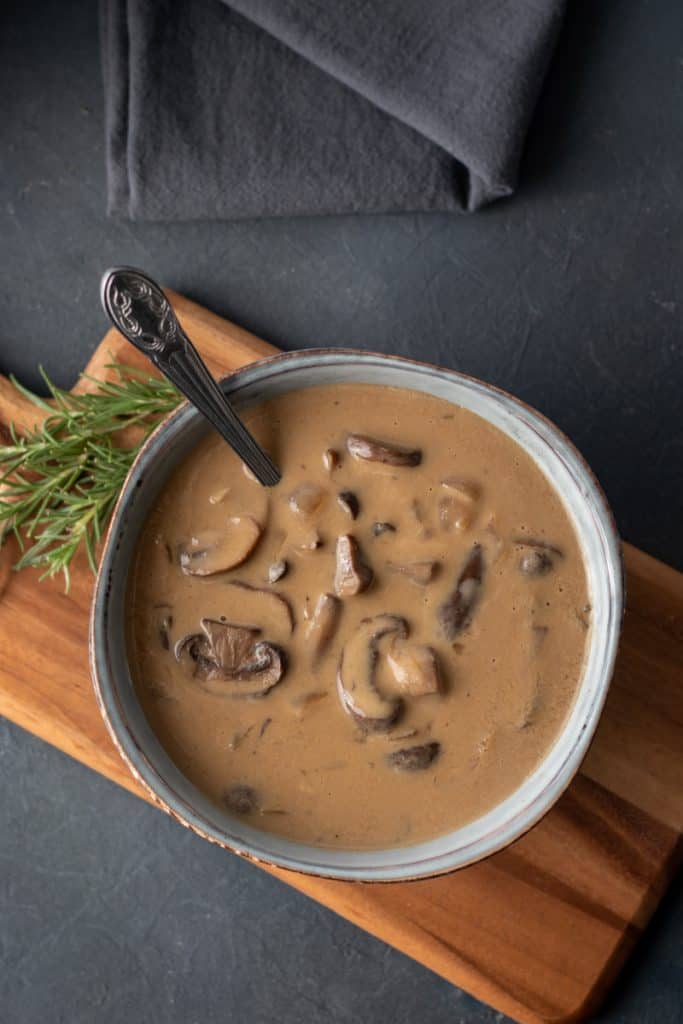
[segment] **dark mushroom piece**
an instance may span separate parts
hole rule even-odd
[[[564,557],[563,551],[555,545],[540,539],[521,537],[513,538],[513,543],[524,549],[522,554],[517,564],[520,573],[529,577],[539,577],[547,574],[555,568],[555,561]]]
[[[336,548],[336,567],[334,583],[335,594],[340,597],[355,596],[365,591],[371,584],[374,577],[373,571],[364,561],[357,540],[349,534],[338,536]]]
[[[396,532],[396,526],[389,522],[378,522],[373,523],[371,530],[373,537],[378,537],[387,532],[394,533]]]
[[[386,564],[387,568],[392,572],[403,576],[411,582],[420,586],[425,586],[432,582],[436,575],[439,567],[439,562],[432,560],[419,560],[406,563],[396,563],[389,561]]]
[[[170,648],[170,633],[173,626],[173,615],[169,612],[160,618],[157,629],[158,631],[159,641],[163,650],[168,651]]]
[[[325,470],[330,473],[340,466],[340,457],[338,452],[334,449],[328,448],[323,453],[322,459]]]
[[[349,453],[357,460],[368,462],[375,462],[397,467],[413,467],[419,465],[422,459],[422,450],[405,447],[390,442],[378,440],[361,434],[349,434],[346,440],[346,447]]]
[[[202,618],[201,624],[203,632],[186,636],[176,643],[175,655],[178,662],[186,655],[194,662],[194,676],[203,690],[216,696],[243,697],[263,697],[281,680],[285,672],[285,656],[282,650],[268,641],[257,641],[260,630]]]
[[[327,649],[337,628],[341,609],[341,601],[331,593],[323,593],[318,598],[312,618],[308,622],[306,630],[306,640],[311,646],[311,663],[315,666]]]
[[[179,563],[183,572],[188,575],[206,576],[230,570],[244,562],[253,551],[260,538],[262,530],[258,523],[250,516],[235,516],[228,519],[225,530],[207,530],[200,534],[189,542],[179,545],[178,552]]]
[[[389,753],[384,757],[390,766],[401,771],[418,771],[428,769],[440,753],[441,749],[440,742],[432,741],[427,743],[404,748]]]
[[[386,614],[362,620],[357,629],[343,648],[337,678],[337,689],[341,704],[346,713],[366,732],[387,732],[398,718],[403,708],[403,700],[398,697],[385,697],[377,690],[376,675],[380,641],[389,635],[403,640],[407,635],[407,625],[404,619],[394,615]]]
[[[252,787],[245,785],[235,785],[224,792],[222,800],[227,810],[235,814],[243,815],[250,814],[257,810],[260,802],[257,793]]]
[[[453,590],[436,610],[437,620],[446,639],[452,642],[469,625],[480,595],[484,571],[484,562],[482,546],[478,543],[473,545],[465,560]]]
[[[554,561],[547,551],[535,550],[524,551],[518,562],[518,569],[523,575],[531,577],[537,577],[545,575],[551,571],[554,567]]]
[[[350,491],[347,490],[339,492],[337,496],[337,502],[341,509],[354,520],[358,517],[360,510],[360,504],[356,495]]]

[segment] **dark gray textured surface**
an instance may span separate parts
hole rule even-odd
[[[34,384],[39,360],[63,385],[71,382],[105,328],[96,297],[100,270],[112,263],[138,263],[163,280],[283,346],[350,344],[415,355],[459,367],[508,387],[552,416],[583,449],[605,486],[625,537],[683,569],[683,448],[681,383],[683,94],[683,8],[666,0],[575,0],[534,129],[518,198],[476,216],[434,215],[145,226],[111,222],[104,217],[102,122],[95,12],[88,2],[26,4],[16,0],[0,7],[0,368]],[[203,843],[151,809],[16,728],[0,725],[0,1018],[4,1024],[99,1022],[328,1022],[488,1024],[502,1018],[252,867]],[[683,895],[679,884],[670,896],[600,1019],[613,1024],[672,1024],[683,1018]]]

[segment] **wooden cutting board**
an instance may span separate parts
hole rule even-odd
[[[575,782],[543,821],[511,847],[482,863],[441,878],[389,885],[338,882],[265,869],[520,1022],[583,1020],[595,1010],[651,916],[680,862],[683,815],[683,575],[627,545],[625,549],[628,605],[617,671],[596,739]],[[0,553],[0,710],[2,714],[141,797],[146,796],[118,756],[99,715],[88,675],[87,622],[93,579],[83,562],[75,570],[70,595],[63,595],[60,581],[39,583],[35,571],[10,572],[15,553],[10,543]],[[181,297],[171,296],[181,320],[214,372],[222,374],[275,350],[263,341]],[[110,359],[150,366],[114,332],[108,333],[86,368],[89,375],[101,378]],[[7,380],[0,376],[0,440],[10,420],[21,426],[35,422],[40,412],[18,397]]]

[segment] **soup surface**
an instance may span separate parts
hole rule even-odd
[[[209,434],[171,477],[158,499],[139,541],[130,594],[130,660],[136,689],[152,728],[176,765],[205,795],[258,828],[314,844],[357,849],[409,844],[441,835],[483,814],[512,793],[541,761],[560,731],[578,689],[590,620],[586,578],[577,539],[560,499],[535,464],[513,441],[473,413],[430,396],[386,387],[345,384],[294,392],[247,410],[243,419],[280,465],[284,477],[275,489],[261,488],[217,435]]]

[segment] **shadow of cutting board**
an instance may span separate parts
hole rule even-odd
[[[628,604],[617,670],[596,739],[575,782],[543,821],[508,849],[475,866],[436,879],[388,885],[338,882],[265,869],[520,1022],[583,1020],[595,1010],[654,911],[679,862],[683,819],[683,576],[632,547],[625,546]],[[99,715],[88,675],[87,622],[93,579],[83,562],[76,567],[69,596],[62,593],[61,581],[39,583],[36,571],[10,572],[15,553],[10,543],[0,553],[0,713],[140,796],[147,797],[118,756]],[[181,297],[171,295],[180,319],[215,373],[222,374],[274,351],[270,345]],[[88,375],[102,378],[111,359],[151,366],[113,331],[104,338],[87,367]],[[28,426],[40,415],[0,376],[0,440],[5,439],[7,423]]]

